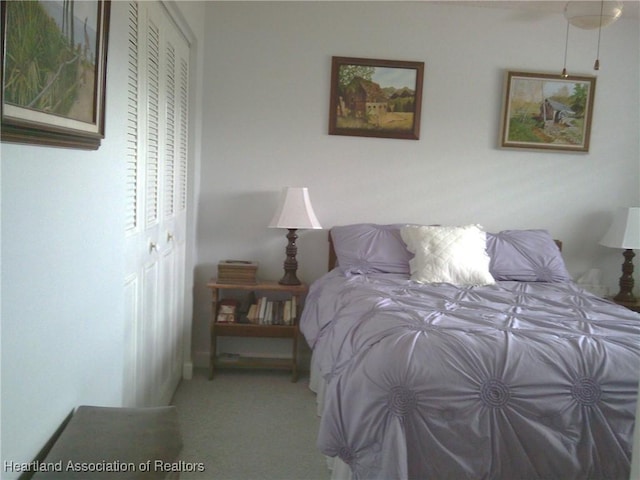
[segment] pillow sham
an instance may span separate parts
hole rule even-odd
[[[414,258],[409,262],[411,279],[420,283],[450,283],[456,285],[488,285],[496,283],[489,271],[490,259],[486,252],[486,234],[479,225],[469,225],[459,227],[437,226],[406,226],[401,229],[400,233],[410,252],[415,254]]]
[[[339,267],[345,273],[355,274],[378,273],[394,273],[409,274],[409,261],[412,257],[400,235],[400,229],[403,225],[381,225],[369,223],[363,223],[332,227],[330,232]]]
[[[487,252],[491,259],[489,269],[496,280],[504,280],[542,282],[562,282],[573,281],[567,270],[560,251],[558,247],[547,230],[507,230],[497,233],[487,233]]]

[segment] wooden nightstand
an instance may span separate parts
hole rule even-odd
[[[297,346],[299,332],[298,323],[299,315],[302,309],[302,297],[308,292],[308,285],[282,285],[274,281],[260,281],[254,284],[239,284],[221,283],[213,278],[206,286],[212,290],[212,316],[210,322],[210,346],[209,379],[213,378],[216,367],[220,368],[226,367],[265,368],[292,370],[292,382],[296,382],[298,377],[297,362]],[[216,321],[221,292],[226,290],[252,292],[266,295],[270,294],[287,294],[295,298],[297,307],[295,313],[292,317],[292,325],[243,323],[221,323]],[[278,338],[291,338],[293,343],[292,352],[292,358],[258,358],[242,357],[226,362],[217,357],[217,339],[220,336]]]
[[[623,302],[617,301],[612,298],[610,298],[610,300],[635,312],[639,312],[640,314],[640,299],[636,299],[635,303]]]

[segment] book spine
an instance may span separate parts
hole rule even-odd
[[[292,324],[291,315],[291,300],[286,300],[284,304],[283,319],[283,323],[286,325],[290,325]]]
[[[260,297],[259,302],[259,306],[258,323],[263,324],[265,323],[265,317],[267,305],[267,301],[266,297]]]
[[[297,319],[298,312],[297,297],[293,296],[292,295],[291,302],[291,323],[293,324]]]

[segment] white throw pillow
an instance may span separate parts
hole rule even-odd
[[[411,280],[422,283],[449,283],[457,285],[488,285],[496,283],[489,270],[490,258],[486,251],[486,234],[479,225],[468,225],[459,227],[435,226],[406,226],[401,229],[401,236],[409,251],[414,254],[414,258],[409,262],[410,266]]]

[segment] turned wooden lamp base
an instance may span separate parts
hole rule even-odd
[[[298,237],[295,228],[289,228],[287,236],[288,242],[286,249],[286,258],[284,264],[285,275],[279,280],[279,284],[286,285],[300,285],[301,281],[297,278],[296,273],[298,265],[296,258],[297,252],[296,240]]]
[[[635,255],[633,249],[627,249],[622,253],[625,259],[622,265],[622,271],[623,273],[619,281],[620,291],[614,298],[615,302],[631,303],[636,303],[636,298],[633,293],[634,283],[633,274],[634,268],[632,260]]]

